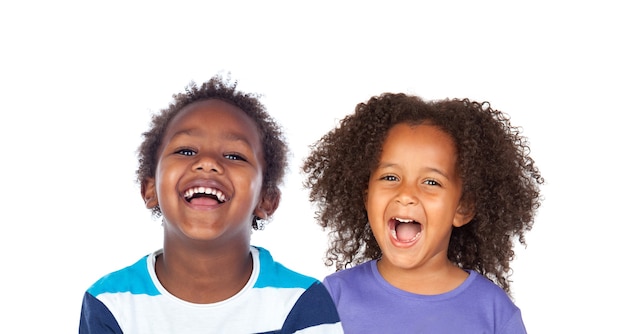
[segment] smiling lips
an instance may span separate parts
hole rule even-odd
[[[389,226],[393,237],[396,241],[403,243],[410,243],[414,241],[421,235],[422,227],[421,223],[410,219],[405,219],[393,217],[389,222]]]
[[[184,197],[189,203],[201,205],[210,205],[221,204],[227,201],[228,199],[224,193],[218,189],[205,187],[193,187],[186,190],[184,194]]]

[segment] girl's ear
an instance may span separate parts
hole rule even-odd
[[[464,201],[462,201],[457,208],[453,221],[453,226],[460,227],[470,222],[474,218],[475,214],[475,209],[473,204],[468,204]]]
[[[264,190],[262,197],[254,211],[254,215],[262,219],[267,219],[275,212],[278,207],[281,197],[281,193],[279,189],[275,191],[270,193]]]
[[[148,178],[142,182],[141,187],[141,194],[145,204],[148,209],[152,209],[158,206],[158,198],[156,195],[156,187],[154,178]]]

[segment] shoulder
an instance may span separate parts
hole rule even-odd
[[[519,313],[519,308],[514,303],[508,294],[500,287],[493,282],[482,275],[474,271],[470,271],[470,276],[467,281],[467,285],[463,294],[468,299],[472,300],[475,305],[480,305],[484,308],[492,309],[498,313],[511,315],[510,314]]]
[[[481,295],[490,298],[509,300],[510,301],[508,294],[500,287],[490,280],[476,271],[470,270],[469,273],[470,275],[467,280],[468,286],[472,288],[468,290],[472,291],[477,295]]]
[[[341,325],[337,311],[331,298],[326,289],[319,280],[292,270],[275,261],[268,250],[260,247],[252,247],[253,257],[258,257],[260,268],[259,276],[254,286],[257,294],[266,291],[264,300],[272,300],[281,299],[286,300],[280,303],[286,305],[293,302],[289,307],[288,315],[283,324],[282,331],[291,333],[306,329],[307,332],[316,333],[341,333]]]
[[[361,293],[366,291],[378,283],[376,273],[376,260],[372,260],[331,274],[324,278],[323,283],[333,298],[337,297],[344,291],[353,291],[356,293]]]
[[[374,276],[374,268],[372,267],[376,265],[376,260],[371,260],[364,263],[345,269],[336,272],[329,275],[324,279],[324,283],[329,282],[334,282],[349,281],[366,276]]]
[[[511,298],[503,289],[487,278],[480,274],[474,271],[470,271],[470,276],[468,279],[468,285],[461,298],[471,305],[478,312],[482,312],[489,318],[489,322],[493,323],[498,332],[509,333],[525,333],[524,325],[521,315],[521,310],[516,306]]]
[[[297,272],[286,267],[280,263],[275,261],[269,251],[261,247],[253,246],[253,252],[258,252],[258,256],[260,268],[259,276],[255,284],[255,288],[271,287],[282,288],[298,288],[307,289],[315,283],[319,282],[317,279]]]
[[[328,333],[343,333],[339,315],[332,299],[328,292],[321,282],[315,282],[301,295],[293,306],[283,326],[283,331],[293,333],[305,329],[311,332]]]
[[[154,286],[148,269],[148,265],[150,255],[146,255],[133,264],[119,270],[110,273],[102,277],[93,284],[87,291],[92,295],[97,296],[103,293],[111,293],[130,292],[136,294],[143,294],[154,295],[159,294],[158,290]]]

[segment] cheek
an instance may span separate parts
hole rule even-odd
[[[393,196],[391,192],[377,187],[372,187],[370,186],[364,196],[364,204],[368,211],[371,209],[374,210],[380,210],[388,204]]]
[[[260,199],[263,192],[263,176],[262,171],[254,171],[246,170],[235,173],[230,173],[229,178],[235,188],[236,189],[245,190],[252,202],[257,203]]]
[[[364,207],[370,220],[373,218],[372,215],[375,210],[374,203],[375,205],[375,201],[373,198],[373,192],[369,192],[363,197]]]
[[[156,167],[155,175],[156,189],[158,194],[169,189],[170,191],[173,186],[175,190],[175,188],[177,177],[176,173],[174,168],[168,168],[167,164],[159,163]]]
[[[364,205],[367,215],[368,220],[374,229],[374,225],[383,225],[384,223],[382,221],[384,217],[385,210],[387,206],[388,202],[382,198],[380,194],[375,191],[369,191],[367,195],[364,198]]]
[[[249,170],[242,170],[235,173],[230,174],[231,180],[237,178],[238,182],[246,185],[252,190],[261,190],[263,183],[263,170],[247,169]]]
[[[439,217],[438,220],[448,222],[452,222],[455,216],[457,210],[457,206],[455,201],[451,198],[444,201],[427,201],[422,203],[424,207],[427,214],[432,218]]]

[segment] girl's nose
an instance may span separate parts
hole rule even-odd
[[[403,184],[400,189],[396,197],[396,201],[400,204],[405,206],[410,205],[418,205],[419,201],[417,193],[419,191],[413,185]]]

